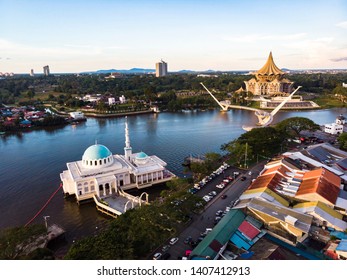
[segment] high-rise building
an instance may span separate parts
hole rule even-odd
[[[162,60],[160,62],[156,63],[156,77],[159,77],[166,76],[168,72],[167,69],[167,63]]]
[[[34,75],[34,71],[35,70],[31,69],[30,74],[31,77],[35,76]]]
[[[45,76],[51,75],[50,74],[49,66],[47,65],[43,67],[43,72]]]

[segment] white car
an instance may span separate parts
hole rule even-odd
[[[161,258],[162,254],[160,253],[155,253],[153,257],[153,260],[159,260]]]
[[[211,200],[210,196],[205,195],[203,198],[204,201],[209,202]]]
[[[180,239],[177,237],[170,239],[169,244],[172,245],[173,245]]]

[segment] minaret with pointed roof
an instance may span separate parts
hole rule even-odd
[[[130,161],[130,160],[132,153],[132,149],[130,145],[130,141],[129,132],[128,126],[127,117],[125,117],[125,145],[124,150],[125,154],[124,154],[126,159]]]
[[[277,67],[275,63],[271,51],[269,56],[264,66],[260,69],[254,73],[255,77],[248,81],[244,82],[246,86],[246,91],[253,93],[255,95],[263,95],[286,94],[291,92],[293,88],[293,83],[287,79],[283,78],[285,73],[278,67]]]

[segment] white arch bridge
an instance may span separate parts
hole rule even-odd
[[[219,101],[207,88],[203,83],[200,83],[205,89],[212,97],[222,109],[220,110],[223,111],[228,111],[228,109],[241,109],[254,111],[256,116],[257,116],[258,120],[257,126],[263,127],[267,126],[271,124],[273,120],[273,116],[284,106],[301,87],[302,86],[299,86],[288,96],[274,109],[270,113],[262,110],[257,109],[244,106],[232,105],[226,101]],[[246,130],[250,130],[255,127],[244,127],[242,128]]]

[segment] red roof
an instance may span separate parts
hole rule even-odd
[[[258,229],[248,222],[247,221],[243,221],[241,225],[239,226],[238,230],[247,237],[251,240],[255,238],[260,232]]]

